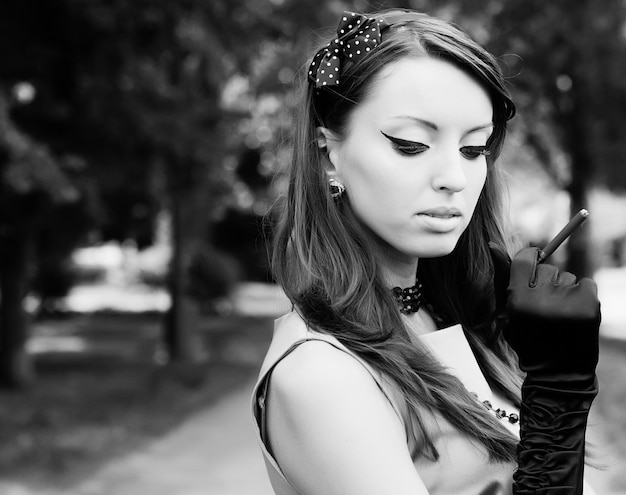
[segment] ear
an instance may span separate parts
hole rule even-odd
[[[326,149],[327,154],[331,167],[332,168],[327,172],[332,176],[336,175],[340,163],[339,156],[339,151],[340,141],[335,133],[324,127],[316,127],[317,135],[317,144],[319,148]]]

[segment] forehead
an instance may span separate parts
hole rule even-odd
[[[453,126],[461,128],[470,128],[491,122],[493,111],[491,101],[487,92],[475,79],[449,62],[433,58],[404,58],[385,67],[376,77],[372,84],[369,92],[360,105],[355,109],[352,121],[364,118],[379,120],[391,119],[399,116],[414,117],[430,121],[439,126]]]

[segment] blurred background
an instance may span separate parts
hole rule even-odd
[[[599,494],[626,493],[626,392],[622,384],[626,361],[626,1],[554,0],[367,0],[2,0],[0,7],[0,495],[113,494],[270,494],[262,461],[254,440],[248,406],[251,387],[270,339],[274,318],[290,308],[269,274],[267,244],[271,238],[271,206],[284,187],[289,158],[295,91],[312,49],[345,9],[364,12],[393,7],[409,7],[456,22],[499,58],[518,107],[501,164],[508,176],[513,231],[523,243],[544,244],[580,207],[589,209],[592,217],[553,258],[559,266],[597,279],[603,311],[599,396],[594,406],[590,434],[601,471],[589,470]]]

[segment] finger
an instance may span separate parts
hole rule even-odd
[[[572,286],[576,284],[577,282],[577,277],[573,274],[569,272],[562,272],[558,274],[558,279],[557,277],[556,285],[563,286]]]
[[[587,291],[592,294],[597,298],[598,292],[597,285],[595,281],[589,278],[582,278],[578,280],[578,284],[586,291]]]
[[[509,287],[533,286],[536,280],[536,273],[539,249],[534,247],[532,248],[525,248],[519,251],[514,257],[511,264],[510,282]]]
[[[532,287],[551,284],[549,285],[559,285],[559,270],[555,266],[548,264],[543,263],[536,266],[536,276],[533,284],[531,284]]]

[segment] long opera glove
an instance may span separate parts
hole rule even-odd
[[[601,316],[595,283],[589,279],[579,279],[567,272],[560,273],[555,266],[538,263],[538,250],[534,248],[522,249],[511,261],[503,250],[497,246],[490,244],[494,266],[494,280],[496,287],[496,300],[504,318],[503,329],[505,338],[518,355],[520,368],[527,373],[522,388],[522,402],[520,410],[520,441],[517,452],[518,468],[514,475],[513,494],[570,495],[582,495],[585,449],[585,434],[589,409],[598,391],[595,370],[598,360],[598,334]],[[507,277],[509,282],[505,293],[498,293]]]

